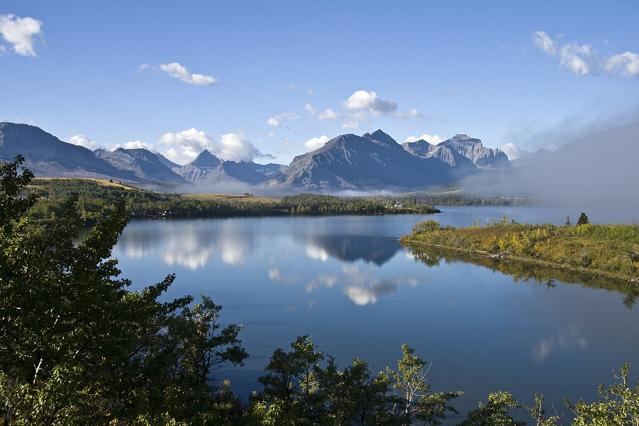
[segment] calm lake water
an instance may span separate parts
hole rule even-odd
[[[627,294],[572,282],[514,278],[509,275],[475,263],[441,259],[425,264],[397,241],[418,222],[430,219],[456,226],[470,225],[476,220],[486,223],[506,215],[522,223],[563,223],[568,212],[575,219],[579,212],[560,209],[485,207],[444,207],[439,215],[366,216],[134,221],[128,225],[114,251],[124,276],[133,280],[136,289],[158,281],[174,271],[178,278],[166,297],[207,294],[223,306],[222,321],[244,324],[241,336],[250,355],[245,366],[222,373],[232,380],[234,390],[244,396],[252,389],[260,389],[256,380],[275,348],[286,347],[298,335],[309,334],[322,351],[334,355],[343,366],[356,356],[367,360],[375,372],[399,358],[401,343],[409,343],[431,366],[429,377],[434,390],[464,390],[466,395],[455,404],[464,412],[493,390],[508,389],[524,401],[531,402],[534,391],[542,391],[560,412],[565,411],[561,397],[594,399],[598,383],[610,381],[612,371],[625,361],[635,362],[634,378],[639,374],[639,311]],[[590,214],[595,221],[630,221],[634,218]]]

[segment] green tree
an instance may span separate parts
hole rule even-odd
[[[508,412],[512,409],[522,407],[513,397],[509,392],[500,391],[488,395],[488,399],[486,403],[479,403],[478,408],[469,412],[466,419],[461,424],[461,426],[513,426],[524,425],[525,423],[515,421]]]
[[[531,417],[533,418],[535,426],[559,426],[559,416],[546,416],[545,410],[543,408],[544,397],[542,393],[537,393],[534,397],[534,402],[532,406],[526,407]]]
[[[639,426],[639,383],[632,387],[628,381],[630,369],[630,365],[626,362],[621,368],[620,375],[616,376],[617,382],[609,386],[601,385],[599,389],[601,400],[591,403],[580,401],[575,404],[566,401],[575,416],[573,424],[577,426],[593,425],[620,426]]]
[[[399,416],[403,424],[411,424],[415,418],[424,424],[434,425],[441,424],[441,420],[450,412],[457,412],[449,401],[462,395],[462,392],[432,392],[431,387],[426,378],[429,369],[421,358],[415,354],[415,350],[403,343],[402,348],[402,358],[398,361],[396,370],[387,367],[385,373],[397,396],[394,412]]]
[[[141,291],[129,291],[130,281],[118,277],[117,261],[111,258],[111,250],[127,221],[124,202],[116,201],[87,233],[73,196],[63,203],[55,220],[45,223],[35,222],[27,216],[36,198],[25,193],[33,174],[20,168],[24,159],[18,158],[12,162],[0,165],[0,350],[0,412],[6,424],[86,424],[141,421],[156,423],[156,419],[219,419],[229,413],[223,409],[234,402],[227,396],[221,398],[206,382],[213,367],[221,362],[239,363],[245,355],[237,337],[238,328],[232,325],[215,334],[218,307],[208,300],[190,309],[192,298],[186,297],[166,302],[157,300],[175,280],[173,274]],[[194,359],[204,356],[204,363]]]
[[[317,370],[318,382],[325,401],[327,414],[326,419],[328,424],[341,425],[349,424],[354,425],[383,424],[391,422],[388,414],[389,400],[388,396],[389,384],[383,375],[373,377],[366,362],[355,358],[351,364],[342,371],[338,370],[333,359],[329,357],[326,368]]]
[[[319,390],[317,372],[324,357],[323,353],[319,352],[309,336],[300,336],[291,345],[292,351],[286,352],[280,348],[275,350],[266,369],[266,374],[258,379],[264,386],[264,392],[254,400],[254,411],[267,414],[266,425],[272,421],[276,424],[299,424],[312,423],[312,419],[322,417],[324,403],[322,394]]]
[[[576,224],[577,226],[581,225],[590,224],[589,219],[585,212],[581,212],[577,222]]]

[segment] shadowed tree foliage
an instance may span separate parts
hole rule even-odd
[[[210,383],[210,371],[222,363],[240,364],[246,355],[238,339],[239,327],[232,325],[220,330],[217,321],[220,307],[208,299],[190,309],[191,296],[165,302],[157,300],[175,280],[173,274],[139,292],[128,291],[129,281],[118,277],[117,261],[110,258],[111,250],[127,221],[123,203],[117,201],[86,234],[73,196],[66,200],[57,219],[45,225],[35,223],[26,216],[35,199],[32,195],[25,195],[25,186],[33,176],[27,171],[21,172],[22,157],[0,166],[0,216],[2,220],[0,256],[0,410],[6,423],[29,424],[87,424],[161,417],[179,419],[209,417],[216,413],[218,400]]]

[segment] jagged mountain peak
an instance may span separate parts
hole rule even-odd
[[[382,144],[390,146],[397,145],[397,143],[391,136],[380,129],[379,129],[371,133],[365,133],[362,137]]]
[[[485,147],[480,139],[471,137],[465,134],[456,134],[455,136],[437,145],[449,148],[457,152],[474,163],[478,167],[483,169],[498,170],[508,169],[512,166],[506,154],[498,148],[491,148]]]
[[[199,168],[214,168],[219,166],[223,162],[218,157],[214,155],[209,151],[205,149],[197,156],[195,160],[193,160],[190,164],[195,166]]]

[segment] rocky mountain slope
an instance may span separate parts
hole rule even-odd
[[[31,125],[2,122],[0,126],[0,160],[10,160],[20,153],[26,160],[26,166],[38,176],[49,177],[97,177],[136,181],[135,175],[129,170],[121,170],[100,158],[96,157],[92,151],[86,148],[64,142],[39,128]]]
[[[383,131],[379,130],[360,136],[349,134],[336,137],[317,150],[298,156],[284,169],[279,177],[269,182],[269,186],[273,188],[299,187],[311,190],[334,189],[356,189],[360,190],[386,188],[417,188],[449,182],[454,175],[454,169],[448,164],[434,158],[418,157],[410,153]]]
[[[183,166],[174,167],[173,171],[189,182],[196,185],[207,185],[228,182],[237,182],[252,185],[257,185],[266,181],[271,177],[275,175],[281,166],[272,164],[266,165],[261,165],[251,162],[246,162],[224,161],[212,154],[208,150],[204,150],[194,161]]]
[[[174,172],[171,168],[179,166],[158,153],[154,153],[145,149],[129,149],[119,148],[113,151],[108,151],[100,149],[94,151],[94,156],[107,162],[118,170],[131,172],[140,181],[150,181],[162,183],[179,184],[186,184],[187,182],[184,178]]]
[[[185,165],[178,165],[158,153],[143,149],[91,150],[64,142],[36,127],[22,124],[0,123],[0,160],[9,160],[19,153],[26,157],[28,166],[39,176],[80,177],[101,177],[157,186],[186,185],[185,190],[197,190],[198,186],[220,185],[218,190],[237,189],[239,184],[248,189],[289,192],[351,190],[415,190],[437,185],[445,185],[472,174],[480,174],[487,170],[508,170],[511,164],[503,151],[484,147],[480,140],[460,134],[435,146],[423,140],[401,145],[381,130],[361,135],[347,134],[336,137],[317,150],[298,156],[287,166],[249,162],[224,161],[205,149],[196,159]]]

